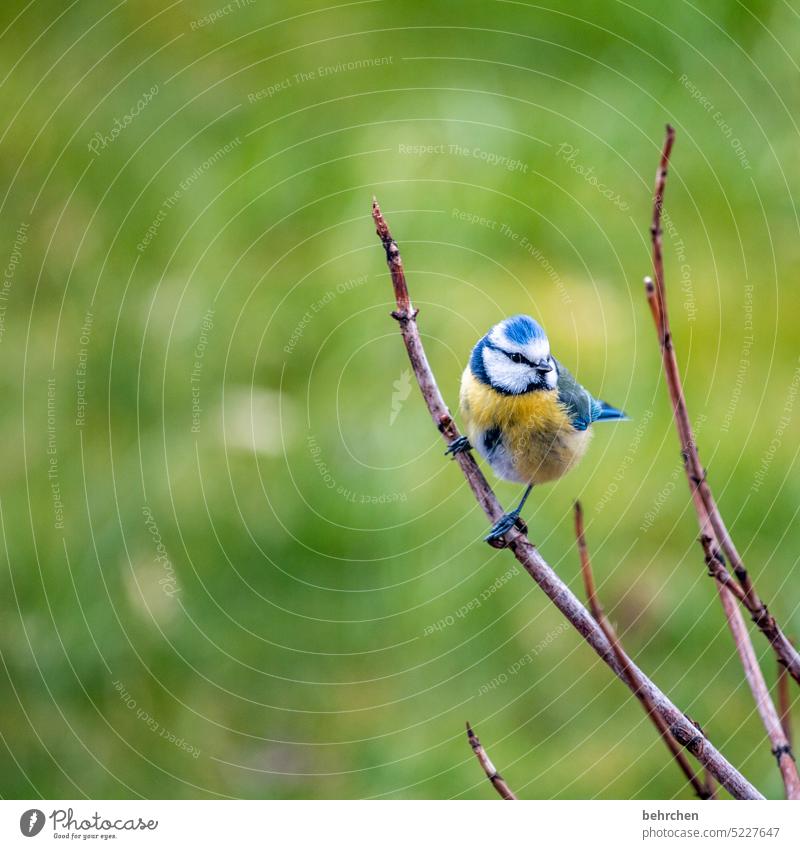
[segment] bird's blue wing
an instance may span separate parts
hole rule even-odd
[[[581,431],[586,430],[592,422],[608,420],[624,420],[628,418],[624,412],[604,402],[594,398],[573,376],[562,364],[556,361],[556,366],[558,373],[558,400],[567,410],[571,423],[575,429]]]

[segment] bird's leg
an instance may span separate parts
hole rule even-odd
[[[484,540],[494,547],[503,547],[503,544],[498,545],[497,541],[501,539],[510,529],[516,525],[523,533],[527,533],[527,527],[524,522],[520,519],[520,513],[533,487],[533,484],[529,484],[516,508],[509,512],[504,514],[494,525]]]
[[[466,436],[461,436],[450,442],[445,452],[445,455],[452,455],[454,458],[456,454],[471,450],[472,446]]]

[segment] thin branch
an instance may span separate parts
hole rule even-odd
[[[499,795],[506,800],[517,800],[517,797],[496,769],[482,745],[468,722],[466,724],[468,740],[477,758],[487,777]]]
[[[712,537],[704,533],[700,537],[700,542],[704,550],[706,563],[709,575],[722,585],[742,603],[744,603],[744,592],[739,584],[733,578],[727,568],[724,560]],[[711,531],[709,524],[703,510],[703,525]]]
[[[460,435],[444,402],[425,354],[418,331],[415,312],[411,307],[399,252],[375,200],[373,206],[373,219],[386,251],[398,308],[392,315],[397,319],[413,370],[434,423],[448,444]],[[617,676],[630,687],[624,672],[608,640],[589,612],[541,556],[533,544],[516,528],[506,534],[511,552],[570,623]],[[706,767],[726,790],[737,799],[763,799],[757,789],[732,766],[699,729],[631,662],[631,666],[638,675],[641,688],[646,692],[670,729],[672,736]],[[469,450],[455,457],[477,501],[491,522],[496,522],[504,512],[486,479]]]
[[[675,135],[674,129],[667,124],[665,142],[662,151],[656,178],[651,229],[653,252],[654,275],[656,279],[656,289],[658,296],[658,308],[662,336],[668,337],[669,326],[668,313],[668,306],[664,296],[663,243],[661,223],[662,208],[670,157]]]
[[[750,688],[779,766],[788,799],[800,799],[800,779],[792,752],[767,686],[737,601],[751,613],[756,624],[766,635],[782,662],[792,671],[792,656],[785,650],[784,645],[796,656],[794,648],[784,636],[757,596],[743,569],[733,569],[740,584],[734,583],[719,547],[727,549],[718,528],[721,517],[711,494],[699,456],[690,421],[670,328],[665,290],[662,245],[661,215],[670,155],[674,141],[674,130],[668,125],[655,182],[652,225],[651,229],[655,283],[649,278],[645,279],[647,297],[659,338],[666,378],[681,446],[681,451],[701,534],[700,538],[709,572],[715,579],[725,615]]]
[[[793,737],[791,723],[791,698],[789,684],[789,676],[785,667],[778,662],[777,684],[779,713],[782,728],[789,744],[791,746],[793,742]]]
[[[642,704],[648,716],[655,726],[678,765],[700,799],[708,799],[713,797],[713,790],[710,786],[699,779],[679,745],[672,736],[669,728],[656,709],[652,701],[641,685],[638,676],[632,666],[630,659],[624,650],[617,634],[607,617],[597,595],[594,577],[585,536],[583,512],[580,502],[575,502],[575,530],[583,578],[590,610],[611,645],[616,657],[626,676],[628,685]]]
[[[763,673],[758,663],[749,633],[739,607],[731,593],[722,586],[717,583],[718,590],[734,641],[760,716],[765,728],[780,770],[785,789],[787,799],[800,800],[800,779],[790,745],[764,679]]]
[[[721,548],[731,565],[744,594],[740,601],[747,609],[756,625],[769,641],[777,656],[800,684],[800,655],[783,632],[759,596],[726,527],[707,480],[706,472],[701,463],[687,408],[669,322],[664,277],[661,218],[669,160],[675,136],[674,129],[668,125],[655,182],[651,231],[653,254],[653,279],[645,278],[647,296],[660,342],[666,378],[681,446],[684,465],[690,488],[696,503],[701,503],[706,516],[701,518],[701,533],[706,533],[702,526],[709,525],[713,532],[713,548]],[[714,556],[725,566],[722,554],[717,550]]]
[[[709,574],[717,580],[717,587],[729,627],[760,716],[767,732],[783,778],[788,798],[800,798],[800,781],[791,748],[791,740],[770,696],[762,671],[757,661],[751,639],[739,607],[733,602],[732,597],[742,602],[745,591],[732,579],[712,538],[704,532],[700,540],[705,552],[705,557],[709,570]],[[698,514],[703,527],[710,532],[710,522],[701,509]],[[785,682],[788,686],[788,678],[785,667],[779,663],[779,669],[783,670]]]

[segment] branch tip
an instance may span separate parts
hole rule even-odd
[[[479,739],[470,726],[469,722],[466,723],[468,740],[476,756],[488,779],[501,797],[506,800],[517,800],[516,796],[503,778],[496,769],[482,745]]]
[[[373,197],[372,214],[377,234],[381,240],[386,254],[386,260],[391,275],[397,306],[397,310],[391,314],[403,324],[414,319],[417,313],[410,301],[404,271],[403,264],[398,245],[393,238],[375,197]]]

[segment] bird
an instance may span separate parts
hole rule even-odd
[[[591,425],[597,422],[629,419],[624,412],[595,397],[578,382],[562,363],[552,356],[548,338],[542,326],[529,315],[514,315],[495,324],[474,346],[461,380],[459,406],[466,433],[449,444],[446,453],[453,456],[474,447],[501,479],[524,484],[526,488],[518,505],[499,519],[484,539],[492,545],[503,545],[503,536],[515,526],[525,529],[520,515],[533,486],[558,479],[575,466],[585,454],[592,436]]]

